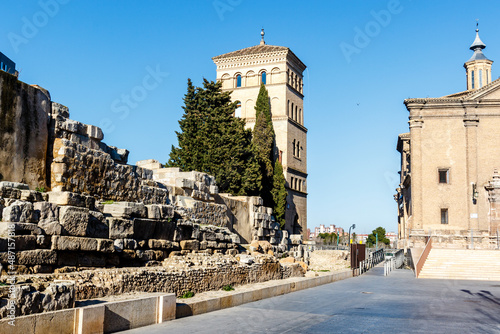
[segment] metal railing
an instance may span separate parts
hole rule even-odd
[[[384,251],[385,250],[381,249],[374,252],[371,252],[366,260],[360,262],[359,265],[359,275],[360,275],[366,272],[384,260]]]
[[[392,271],[396,269],[398,269],[402,267],[404,263],[404,250],[400,249],[392,256],[386,259],[384,263],[384,276],[386,276]]]

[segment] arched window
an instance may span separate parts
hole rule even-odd
[[[298,115],[299,119],[298,117],[299,124],[300,122],[302,125],[303,121],[302,115],[302,111],[300,108],[299,110],[299,117]]]
[[[298,108],[299,107],[295,106],[295,121],[298,121]]]
[[[241,87],[242,82],[242,78],[240,74],[238,74],[236,78],[236,86],[237,88]]]
[[[297,155],[296,154],[296,142],[294,138],[292,145],[293,143],[293,156]]]
[[[267,77],[267,75],[265,71],[264,70],[261,74],[261,83],[265,85],[266,85]]]
[[[287,116],[289,116],[290,104],[290,100],[288,100],[286,112],[287,114]]]
[[[300,143],[301,142],[297,141],[297,150],[296,148],[297,152],[297,157],[301,158],[300,157]]]
[[[291,104],[290,117],[291,118],[293,119],[294,111],[294,103],[292,102]]]
[[[235,115],[233,116],[240,118],[241,118],[241,113],[242,107],[241,102],[238,101],[237,107],[235,111]]]

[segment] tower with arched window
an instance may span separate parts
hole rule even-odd
[[[233,101],[239,101],[238,116],[246,120],[247,126],[252,129],[255,124],[255,105],[261,83],[265,84],[269,93],[272,118],[276,137],[275,157],[282,162],[287,183],[288,194],[286,216],[286,229],[293,234],[305,234],[307,230],[307,129],[304,124],[303,83],[303,73],[307,66],[287,47],[267,45],[264,40],[264,33],[262,30],[260,44],[214,57],[213,60],[217,67],[217,80],[222,82],[223,90],[233,91],[232,96]]]

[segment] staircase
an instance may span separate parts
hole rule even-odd
[[[476,250],[454,249],[448,249],[432,248],[418,278],[441,279],[481,280],[489,280],[500,281],[500,250]]]

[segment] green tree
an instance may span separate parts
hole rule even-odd
[[[274,166],[273,187],[271,191],[274,205],[273,210],[276,220],[280,225],[283,230],[285,223],[285,215],[286,205],[287,191],[285,187],[285,180],[283,172],[283,168],[281,162],[277,160]]]
[[[253,131],[253,138],[252,140],[256,150],[257,160],[259,164],[262,177],[261,196],[264,201],[264,205],[270,207],[274,207],[272,192],[273,186],[273,159],[274,137],[275,136],[271,117],[269,99],[268,93],[266,87],[262,84],[260,88],[255,107],[256,115],[256,122]]]
[[[372,231],[372,235],[371,233],[367,238],[366,243],[368,247],[372,247],[376,245],[377,237],[378,235],[378,243],[381,244],[389,245],[390,244],[390,240],[385,236],[386,234],[386,230],[382,227],[377,227],[376,229]]]
[[[190,79],[188,82],[188,88],[184,100],[184,113],[179,123],[181,132],[176,132],[178,139],[178,147],[173,146],[167,166],[172,167],[178,167],[184,171],[195,170],[213,175],[216,179],[221,192],[228,192],[234,195],[258,195],[260,191],[261,178],[258,161],[255,156],[257,150],[252,146],[251,131],[245,129],[245,121],[233,116],[238,102],[231,102],[230,92],[222,92],[220,82],[210,82],[204,78],[203,87],[194,87]]]

